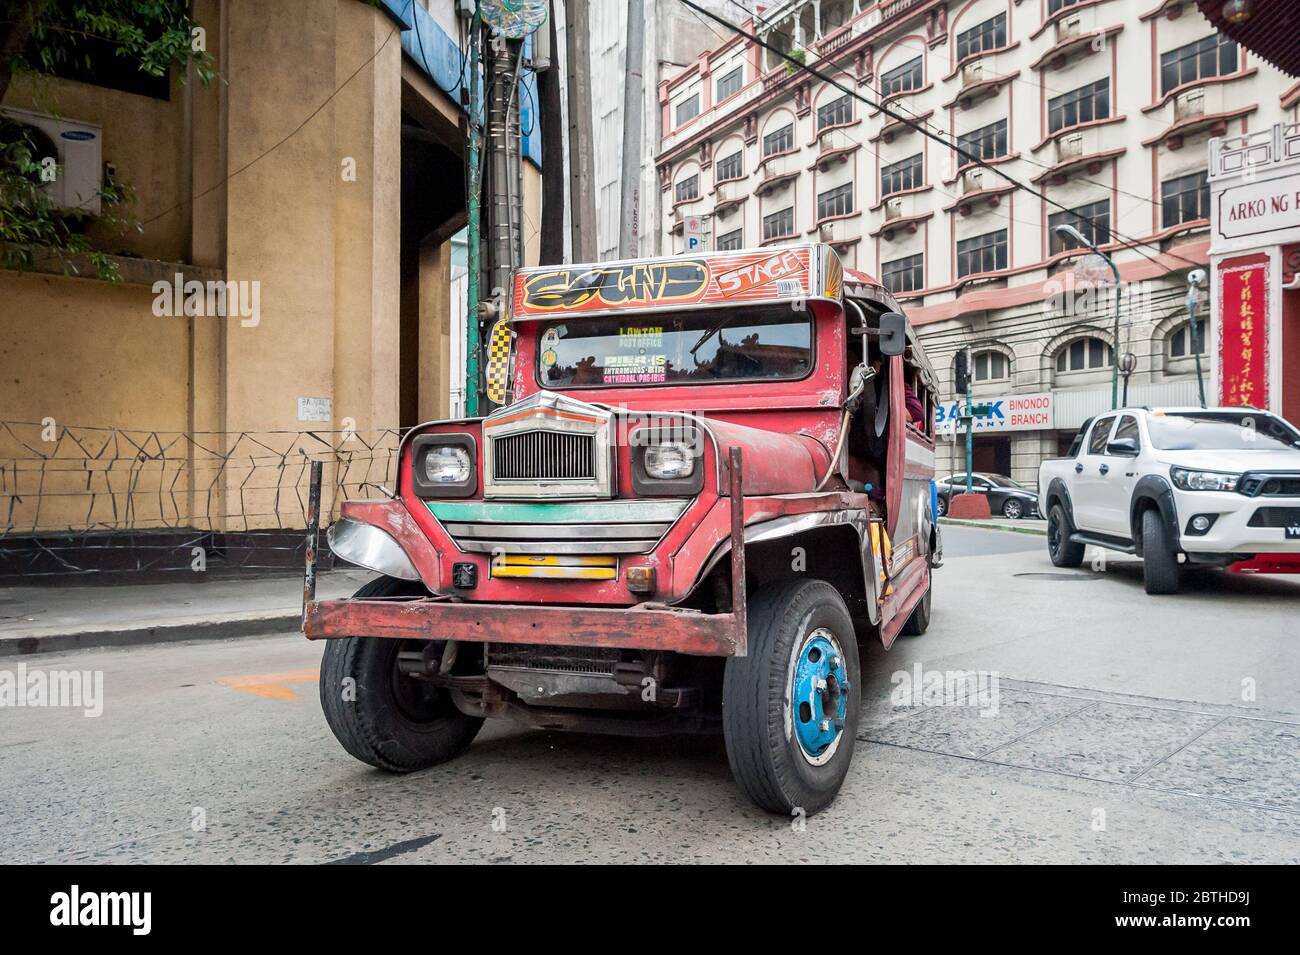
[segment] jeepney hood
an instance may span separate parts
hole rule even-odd
[[[743,484],[746,495],[792,494],[812,492],[830,464],[830,449],[812,435],[800,433],[786,434],[703,416],[697,419],[704,423],[716,442],[721,468],[725,470],[730,448],[739,447],[742,451]]]

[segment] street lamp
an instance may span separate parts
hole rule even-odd
[[[1120,363],[1120,371],[1124,380],[1122,405],[1128,408],[1128,392],[1130,379],[1137,366],[1137,356],[1131,352],[1126,352],[1122,357]]]
[[[1119,374],[1119,355],[1120,283],[1119,271],[1113,259],[1098,249],[1096,244],[1071,225],[1063,223],[1055,227],[1055,232],[1062,237],[1072,239],[1081,246],[1085,247],[1105,261],[1113,275],[1115,287],[1115,310],[1113,322],[1112,367],[1112,409],[1118,408],[1119,394],[1118,384]]]

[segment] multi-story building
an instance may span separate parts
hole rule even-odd
[[[944,381],[940,469],[963,468],[964,447],[951,426],[953,362],[958,350],[969,349],[975,397],[991,409],[976,429],[976,467],[1033,482],[1040,459],[1054,455],[1083,420],[1112,403],[1112,357],[1118,349],[1130,403],[1196,403],[1205,331],[1192,335],[1185,304],[1187,272],[1209,262],[1208,140],[1297,120],[1297,84],[1214,30],[1190,0],[1151,0],[1145,5],[1106,0],[789,0],[758,11],[737,33],[660,85],[663,134],[657,161],[664,208],[661,228],[673,251],[683,250],[685,225],[703,220],[708,248],[738,248],[816,239],[834,244],[847,266],[879,276],[904,303]],[[1110,269],[1055,229],[1071,224],[1114,260],[1121,279],[1120,291],[1092,284]],[[789,64],[785,52],[820,74]]]

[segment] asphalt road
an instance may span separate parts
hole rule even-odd
[[[945,528],[947,564],[938,572],[931,632],[864,655],[865,720],[851,773],[835,805],[802,825],[752,809],[730,780],[722,743],[716,739],[630,740],[526,731],[489,723],[469,752],[451,764],[401,778],[371,770],[346,756],[322,722],[315,683],[321,649],[292,635],[29,657],[3,665],[102,671],[105,701],[101,717],[50,707],[0,710],[0,862],[326,862],[565,861],[1156,862],[1300,862],[1300,635],[1295,624],[1300,581],[1204,574],[1193,592],[1171,598],[1147,597],[1131,563],[1065,573],[1051,567],[1039,536]],[[919,672],[980,671],[999,692],[968,705],[895,705],[890,690]]]

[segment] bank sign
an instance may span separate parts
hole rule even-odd
[[[1031,394],[974,398],[971,403],[973,412],[972,430],[976,434],[1049,429],[1054,428],[1052,397],[1050,392]],[[935,434],[949,434],[964,433],[965,426],[960,417],[966,403],[964,399],[940,404],[936,409]]]

